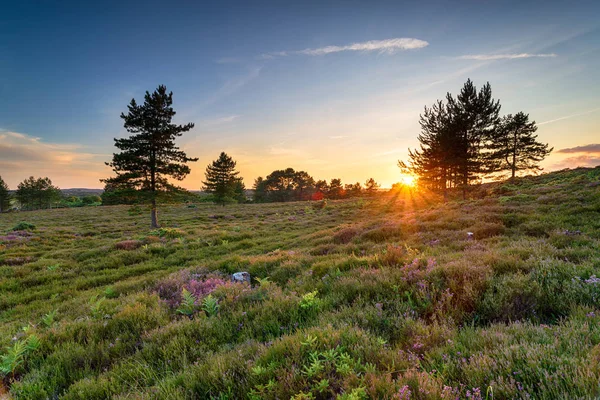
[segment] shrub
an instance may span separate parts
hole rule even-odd
[[[471,228],[474,235],[475,239],[482,239],[502,235],[505,231],[505,227],[503,224],[490,222],[480,222]]]
[[[133,250],[138,248],[142,246],[143,242],[138,240],[126,240],[118,242],[115,244],[115,248],[119,250]]]
[[[366,240],[377,242],[384,242],[393,239],[399,239],[403,237],[402,231],[399,225],[392,224],[388,224],[366,231],[361,234],[360,238]]]
[[[339,244],[345,244],[350,242],[353,238],[359,234],[359,230],[357,228],[351,227],[347,227],[349,228],[344,228],[340,230],[334,234],[333,239],[334,243]]]
[[[157,236],[161,238],[175,239],[180,238],[185,236],[185,232],[177,228],[161,228],[153,230],[148,234],[152,236]]]
[[[22,221],[20,222],[12,228],[12,231],[29,231],[37,229],[35,228],[37,227],[33,224],[28,222]]]

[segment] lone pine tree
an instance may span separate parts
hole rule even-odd
[[[159,194],[167,194],[182,190],[169,182],[169,178],[181,181],[191,172],[187,162],[196,162],[198,158],[190,158],[175,145],[175,139],[194,127],[193,122],[182,125],[173,124],[172,120],[176,113],[172,107],[172,92],[167,93],[167,88],[161,84],[152,94],[146,91],[143,104],[139,106],[133,98],[129,104],[127,114],[121,113],[125,129],[134,135],[127,138],[119,139],[115,138],[115,146],[121,151],[113,154],[113,161],[106,164],[112,168],[117,176],[101,180],[106,184],[135,190],[139,199],[151,202],[151,227],[158,227],[157,200]]]
[[[208,165],[205,172],[204,190],[210,193],[214,196],[215,203],[223,205],[230,202],[239,201],[241,197],[240,191],[244,190],[242,180],[238,177],[239,172],[235,171],[236,163],[233,159],[224,152],[222,152],[217,160]]]

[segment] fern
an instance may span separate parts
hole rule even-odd
[[[41,320],[43,325],[48,328],[52,327],[55,321],[55,318],[57,311],[56,309],[44,315]]]
[[[189,317],[193,316],[196,308],[196,297],[190,292],[187,289],[183,288],[182,293],[182,301],[179,307],[176,311],[181,314],[185,315]]]
[[[100,297],[96,295],[91,298],[89,302],[91,314],[93,318],[102,318],[104,315],[104,301],[107,299],[104,297]]]
[[[18,340],[20,341],[15,342],[12,347],[7,347],[7,353],[1,356],[0,357],[0,371],[3,375],[7,375],[12,374],[13,376],[24,363],[25,361],[25,356],[27,353],[27,342],[23,340]]]
[[[30,335],[26,340],[17,340],[12,346],[7,348],[7,353],[0,356],[0,374],[6,376],[11,375],[14,377],[22,368],[25,363],[27,356],[41,347],[41,343],[38,337],[34,335]]]
[[[202,309],[206,314],[209,317],[217,315],[219,308],[218,300],[211,295],[210,294],[206,297],[205,297],[202,303]]]

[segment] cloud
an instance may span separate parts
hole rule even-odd
[[[488,61],[510,59],[538,58],[548,58],[557,57],[556,53],[535,54],[527,53],[514,53],[512,54],[498,54],[490,55],[486,54],[472,55],[465,55],[457,57],[458,59],[469,60]]]
[[[345,135],[338,135],[334,136],[329,136],[330,139],[342,139],[348,137]]]
[[[211,119],[207,119],[200,122],[198,125],[201,126],[205,127],[210,126],[220,125],[232,122],[240,117],[240,115],[229,115],[227,116],[219,117]]]
[[[57,184],[85,186],[100,187],[98,180],[106,174],[103,161],[110,159],[110,154],[98,154],[89,152],[82,146],[71,144],[48,143],[39,138],[16,132],[8,131],[0,131],[0,169],[5,180],[14,188],[21,181],[29,176],[48,176]],[[69,182],[63,179],[69,177]]]
[[[549,169],[552,170],[558,170],[567,168],[588,167],[593,167],[600,166],[600,155],[596,155],[592,156],[588,155],[580,155],[582,156],[570,157],[562,160],[551,165]]]
[[[370,52],[376,51],[382,54],[392,54],[402,50],[410,50],[423,48],[429,45],[428,41],[412,38],[394,38],[382,40],[374,40],[363,42],[353,43],[348,45],[340,46],[334,45],[317,48],[308,48],[303,50],[291,51],[284,51],[268,53],[261,55],[260,58],[267,59],[292,55],[301,55],[318,56],[347,51]]]
[[[594,109],[593,109],[578,113],[565,116],[550,120],[542,122],[537,124],[538,126],[548,124],[559,121],[571,118],[588,114],[598,111],[600,111],[600,108],[596,108]]]
[[[587,145],[574,147],[557,150],[557,153],[583,153],[596,154],[596,153],[600,154],[600,144],[589,144]]]

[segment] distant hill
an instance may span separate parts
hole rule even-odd
[[[94,195],[100,195],[103,193],[103,189],[97,189],[77,188],[71,188],[67,189],[61,189],[62,194],[65,196],[78,196],[78,197]]]

